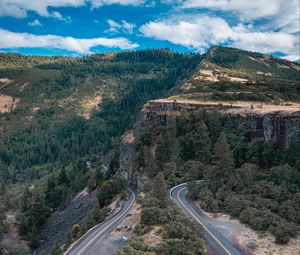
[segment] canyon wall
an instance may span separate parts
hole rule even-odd
[[[172,100],[157,100],[148,102],[140,112],[132,129],[125,134],[122,138],[122,142],[120,148],[120,163],[119,174],[125,177],[129,182],[131,186],[139,190],[143,189],[143,184],[146,177],[136,169],[135,162],[135,140],[146,133],[150,133],[154,134],[159,131],[160,127],[168,126],[179,116],[185,111],[187,112],[204,110],[211,111],[215,111],[231,119],[234,128],[239,129],[246,129],[255,137],[268,141],[274,139],[279,147],[283,149],[287,147],[289,142],[290,138],[296,139],[300,143],[300,108],[297,106],[293,108],[276,106],[272,107],[259,105],[240,105],[216,103],[200,102],[180,102]]]

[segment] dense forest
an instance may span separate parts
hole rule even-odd
[[[278,147],[274,141],[265,141],[261,139],[252,137],[251,133],[246,130],[238,130],[234,129],[230,118],[220,115],[216,112],[196,111],[190,113],[183,111],[180,117],[176,118],[170,126],[161,128],[158,134],[145,134],[135,143],[137,155],[135,160],[139,171],[151,179],[163,178],[168,188],[180,183],[187,182],[191,198],[197,201],[204,210],[215,213],[220,212],[229,214],[258,231],[269,231],[274,235],[276,243],[283,244],[288,243],[291,237],[296,237],[299,232],[300,219],[299,194],[300,152],[299,140],[292,138],[289,147],[284,151]],[[153,214],[146,216],[154,224],[161,224],[165,217],[159,212],[159,204],[152,208]],[[190,254],[187,247],[185,254]],[[196,180],[204,180],[198,184]],[[160,195],[168,193],[160,191]]]
[[[166,50],[147,50],[143,51],[96,55],[80,58],[50,57],[29,57],[16,54],[1,54],[1,60],[0,76],[10,80],[10,84],[0,86],[0,94],[4,94],[20,100],[16,108],[11,111],[0,113],[0,187],[2,191],[0,197],[1,201],[5,201],[3,211],[13,208],[19,211],[19,233],[28,240],[31,248],[35,250],[41,243],[41,230],[47,218],[56,209],[63,208],[74,195],[86,186],[91,190],[100,187],[105,180],[109,180],[116,170],[118,153],[111,150],[116,149],[120,137],[133,121],[137,112],[146,101],[164,96],[192,71],[198,64],[201,56],[179,54]],[[93,98],[96,94],[102,96],[102,100],[91,110],[88,118],[81,114],[82,98]],[[100,169],[102,164],[101,156],[110,155],[110,165],[108,173]],[[103,197],[99,202],[99,208],[103,208],[110,197]],[[93,165],[92,170],[85,165],[88,160]],[[88,226],[100,220],[90,221],[94,217],[90,216]],[[108,195],[115,194],[113,188]],[[0,223],[1,234],[4,227]],[[121,192],[118,188],[116,193]]]
[[[116,53],[99,54],[77,58],[30,56],[0,53],[0,99],[11,100],[11,105],[0,105],[0,239],[10,230],[6,220],[8,211],[14,213],[19,234],[29,247],[28,253],[43,246],[42,230],[51,213],[66,207],[74,195],[85,188],[97,192],[97,202],[82,224],[71,226],[66,236],[65,245],[69,244],[80,237],[88,228],[104,220],[109,213],[108,204],[117,197],[125,198],[126,181],[114,176],[118,168],[120,138],[131,125],[142,106],[149,100],[179,94],[202,100],[248,100],[281,103],[288,100],[299,101],[300,89],[299,65],[294,63],[264,55],[228,48],[213,48],[206,54],[180,54],[166,49]],[[261,231],[270,231],[279,243],[286,243],[299,232],[299,173],[300,169],[299,142],[292,138],[289,148],[283,152],[278,149],[274,141],[265,142],[254,138],[245,130],[234,130],[229,120],[213,112],[184,113],[170,127],[161,129],[158,136],[145,135],[135,144],[137,153],[136,162],[140,169],[152,182],[147,186],[143,195],[138,198],[141,209],[141,221],[134,231],[133,237],[128,246],[120,250],[120,254],[204,254],[204,244],[195,233],[197,227],[181,215],[178,209],[167,200],[167,188],[188,180],[190,193],[193,199],[198,201],[203,209],[212,212],[224,212],[238,218],[252,228]],[[142,237],[158,225],[162,242],[154,247],[147,245]],[[217,82],[196,79],[204,64],[221,75]],[[224,79],[232,76],[247,79],[244,84]],[[60,243],[53,246],[52,254],[60,254]],[[194,182],[200,179],[206,180],[200,184]]]
[[[0,143],[0,156],[3,167],[1,173],[4,179],[15,181],[31,180],[50,172],[57,165],[66,165],[83,156],[101,152],[105,153],[117,143],[118,138],[125,130],[132,121],[140,108],[147,100],[163,96],[168,90],[175,86],[177,82],[191,71],[199,60],[199,56],[183,55],[177,54],[167,51],[148,51],[133,53],[118,53],[113,61],[104,62],[99,55],[79,59],[71,64],[63,62],[59,64],[43,64],[37,68],[52,72],[55,68],[61,70],[57,78],[42,78],[31,83],[21,92],[16,89],[17,83],[3,88],[1,92],[14,97],[21,96],[21,101],[16,109],[12,112],[0,114],[1,128]],[[116,83],[115,88],[110,87],[106,90],[114,90],[112,97],[105,97],[101,105],[101,110],[93,112],[91,118],[87,120],[76,114],[73,108],[67,109],[59,105],[60,99],[72,95],[74,88],[79,83],[83,83],[79,86],[88,86],[79,89],[89,89],[90,84],[85,84],[85,79],[93,74],[99,78],[108,76]],[[27,114],[32,114],[28,108],[35,106],[39,109],[29,121],[24,120]],[[10,70],[2,69],[6,76],[10,79],[15,69]],[[31,70],[20,70],[30,74]],[[19,123],[20,118],[25,123]]]

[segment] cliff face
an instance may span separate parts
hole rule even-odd
[[[159,128],[163,126],[169,126],[174,119],[181,115],[183,111],[189,112],[199,110],[216,111],[227,117],[231,120],[234,129],[244,129],[249,130],[253,137],[261,138],[267,141],[274,139],[281,148],[286,148],[291,137],[295,137],[300,143],[300,109],[298,105],[288,106],[263,105],[259,104],[255,105],[251,104],[239,103],[234,104],[228,103],[205,102],[164,100],[149,101],[139,114],[133,128],[123,136],[120,151],[120,165],[119,174],[129,180],[130,185],[138,189],[143,189],[144,178],[143,173],[138,172],[135,165],[135,151],[134,142],[142,135],[146,133],[150,133],[154,134],[159,131]]]

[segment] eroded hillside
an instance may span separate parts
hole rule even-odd
[[[213,47],[206,53],[205,57],[198,66],[198,69],[190,79],[181,86],[180,93],[192,99],[196,99],[203,98],[219,100],[245,100],[269,102],[292,101],[300,101],[300,65],[292,62],[267,55],[230,48],[220,47]]]

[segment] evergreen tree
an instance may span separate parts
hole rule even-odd
[[[98,196],[97,194],[100,208],[103,208],[109,201],[113,196],[114,194],[114,188],[111,182],[109,181],[104,181],[101,185],[99,189]]]
[[[187,181],[198,180],[202,179],[203,178],[204,168],[205,168],[203,163],[198,161],[188,161],[184,164],[183,168],[183,172],[185,177]]]
[[[233,172],[234,170],[234,161],[232,153],[230,149],[230,145],[228,144],[226,136],[224,132],[221,132],[221,133],[218,139],[215,144],[214,149],[212,164],[213,164],[209,172],[209,178],[212,179],[212,182],[215,182],[217,186],[221,186],[224,181],[228,179]]]
[[[202,121],[201,121],[196,130],[196,134],[194,138],[195,155],[197,159],[198,160],[202,162],[208,162],[210,161],[211,149],[211,140],[209,136],[208,130],[206,124]]]
[[[60,185],[62,184],[67,186],[68,185],[70,181],[68,177],[66,172],[65,167],[62,167],[58,177],[58,184]]]
[[[21,200],[21,209],[24,213],[27,210],[29,202],[30,201],[32,196],[32,192],[29,189],[29,187],[26,187],[22,195]]]
[[[161,208],[165,208],[166,207],[168,202],[167,199],[167,186],[162,172],[159,172],[155,177],[153,180],[153,182],[151,188],[151,192],[152,196],[156,198],[159,202]]]
[[[198,160],[204,162],[208,162],[210,161],[211,149],[211,140],[209,136],[209,133],[206,124],[202,121],[191,124],[189,124],[187,128],[188,129],[188,133],[184,136],[182,138],[183,149],[183,153],[186,159],[193,159]]]
[[[156,159],[158,168],[161,169],[163,168],[164,163],[168,161],[168,152],[170,148],[170,144],[166,135],[160,135],[157,140],[157,145],[156,149],[155,154]]]
[[[166,179],[170,179],[168,178],[173,174],[178,174],[178,168],[176,162],[172,161],[166,163],[164,168],[163,171],[164,175]]]
[[[109,173],[110,175],[114,175],[117,171],[119,167],[119,150],[113,150],[111,154],[111,156],[109,161],[108,170],[109,168]]]
[[[91,169],[90,171],[89,169],[88,176],[88,180],[87,187],[89,191],[90,192],[94,190],[97,184],[97,181],[96,174],[95,170]]]
[[[182,160],[181,157],[181,147],[179,142],[177,138],[176,137],[175,135],[172,139],[172,143],[170,148],[170,152],[169,161],[173,161],[177,163],[178,164],[180,164]]]
[[[150,147],[146,147],[145,145],[144,150],[145,167],[145,171],[147,175],[151,178],[155,177],[157,174],[159,170],[159,168],[157,162],[154,157],[150,149]]]
[[[211,139],[212,137],[212,142],[216,142],[216,141],[219,136],[221,131],[222,131],[222,127],[219,115],[219,113],[215,112],[213,113],[208,115],[208,128]]]

